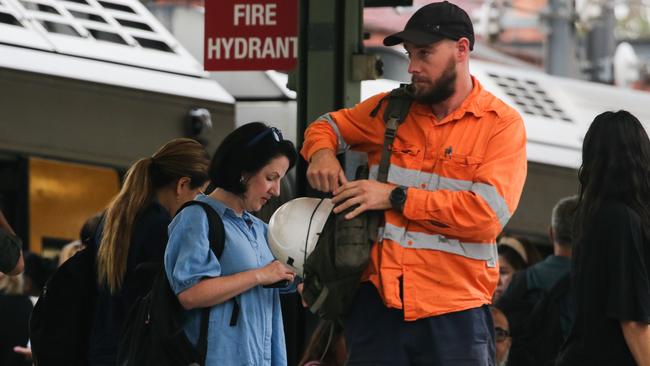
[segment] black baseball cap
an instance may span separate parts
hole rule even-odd
[[[474,35],[473,26],[470,18],[464,10],[457,6],[446,1],[442,2],[437,2],[426,5],[416,11],[407,23],[403,31],[391,35],[385,38],[383,42],[385,46],[393,46],[406,41],[419,45],[428,45],[444,39],[457,40],[464,37],[468,39],[470,44],[470,50],[473,50],[474,40]]]

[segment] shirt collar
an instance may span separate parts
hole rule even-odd
[[[248,222],[253,222],[252,215],[247,211],[243,211],[242,216],[238,215],[235,211],[224,203],[209,196],[204,194],[200,194],[198,198],[202,200],[211,204],[215,209],[220,216],[228,215],[234,218],[241,218]]]

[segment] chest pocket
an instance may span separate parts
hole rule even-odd
[[[439,153],[436,169],[436,173],[441,176],[441,183],[438,189],[462,190],[469,189],[475,177],[476,171],[483,161],[482,157],[452,153],[443,148]],[[447,180],[447,184],[442,183]],[[445,185],[450,185],[450,187],[445,187]]]
[[[391,147],[391,163],[396,164],[400,167],[405,168],[411,170],[415,170],[419,171],[421,169],[422,161],[422,155],[421,150],[418,146],[413,144],[405,143],[396,139]]]

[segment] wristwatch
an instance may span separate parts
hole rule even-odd
[[[408,187],[402,186],[398,186],[391,191],[389,198],[392,208],[393,209],[399,212],[403,212],[405,202],[407,197],[407,191]]]

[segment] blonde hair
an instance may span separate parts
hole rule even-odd
[[[8,295],[16,295],[23,294],[24,286],[24,279],[23,274],[12,276],[6,275],[0,272],[0,291]]]
[[[112,293],[117,292],[121,287],[125,275],[130,244],[134,224],[141,210],[153,201],[157,189],[176,183],[182,177],[190,177],[190,187],[195,188],[202,186],[208,179],[209,157],[202,145],[192,139],[178,138],[167,143],[158,150],[152,157],[140,159],[132,165],[126,174],[121,190],[108,206],[106,212],[102,236],[97,259],[98,281],[100,285],[106,284]]]

